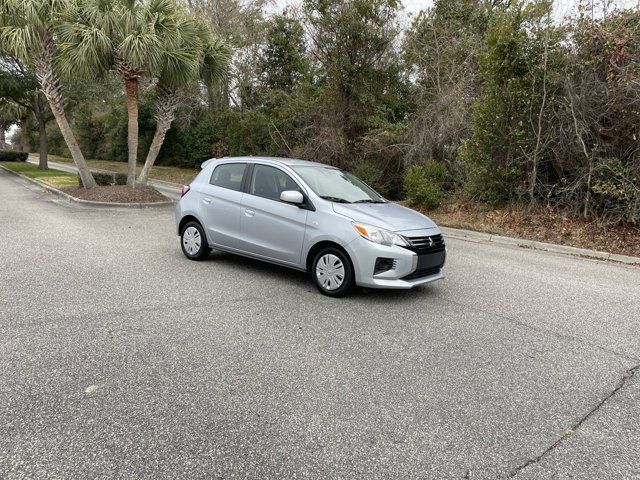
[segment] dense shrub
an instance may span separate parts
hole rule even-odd
[[[431,209],[436,208],[440,205],[444,198],[442,186],[446,178],[446,170],[442,165],[432,160],[428,160],[421,164],[415,164],[409,167],[405,175],[405,190],[408,200],[412,203],[427,209]]]
[[[126,185],[127,183],[127,174],[120,173],[116,173],[114,179],[115,185]]]
[[[98,186],[111,186],[116,184],[116,174],[111,173],[93,172],[92,173],[95,181]],[[78,175],[78,185],[82,187],[83,185],[80,175]],[[125,180],[124,184],[126,184],[126,174],[125,176]]]
[[[0,161],[18,161],[25,162],[28,157],[28,153],[26,152],[15,151],[7,150],[0,150]]]
[[[602,160],[598,163],[594,172],[594,178],[592,186],[593,196],[593,209],[604,224],[626,222],[633,224],[640,224],[640,180],[629,167],[618,159]]]

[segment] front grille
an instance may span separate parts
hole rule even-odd
[[[421,278],[426,277],[440,273],[441,267],[430,267],[432,268],[420,269],[415,271],[407,276],[403,277],[404,280],[408,280]]]
[[[397,260],[392,258],[378,257],[375,262],[374,271],[374,275],[388,271],[394,269],[396,266]]]
[[[445,243],[441,234],[431,236],[413,237],[407,237],[410,243],[409,249],[419,254],[434,253],[445,251]]]

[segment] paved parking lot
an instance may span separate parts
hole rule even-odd
[[[341,301],[320,296],[306,275],[224,254],[214,254],[204,263],[188,262],[180,251],[171,209],[123,210],[91,209],[68,205],[6,173],[0,175],[0,478],[593,478],[640,478],[640,373],[634,374],[640,362],[640,268],[489,244],[450,240],[446,281],[411,291],[360,291]]]

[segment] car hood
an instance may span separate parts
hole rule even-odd
[[[391,202],[379,204],[368,203],[354,204],[333,203],[333,208],[336,213],[349,217],[354,221],[368,224],[393,231],[400,231],[437,228],[436,224],[428,217],[411,209]]]

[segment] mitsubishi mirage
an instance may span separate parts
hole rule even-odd
[[[441,232],[431,219],[413,210],[386,200],[354,175],[331,166],[301,160],[278,158],[238,157],[207,160],[202,166],[202,170],[190,185],[183,188],[182,196],[176,207],[176,225],[183,253],[190,260],[204,260],[213,249],[241,255],[311,273],[312,278],[321,293],[331,296],[343,296],[355,285],[371,288],[405,289],[443,279],[446,250]]]

